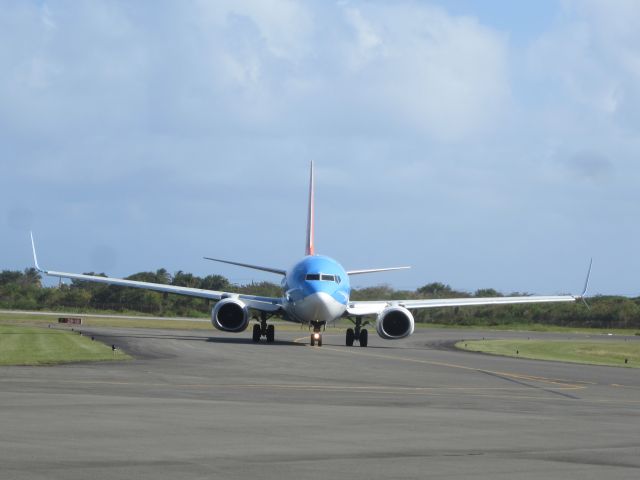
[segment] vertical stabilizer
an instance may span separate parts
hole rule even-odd
[[[309,194],[308,205],[307,231],[305,253],[307,255],[315,255],[314,242],[314,225],[315,221],[314,216],[314,169],[313,162],[312,160],[310,170]]]

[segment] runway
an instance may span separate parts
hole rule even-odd
[[[316,479],[339,478],[372,479],[474,478],[485,479],[627,479],[640,477],[640,377],[638,370],[503,358],[451,350],[451,342],[461,339],[534,336],[535,334],[452,330],[419,330],[411,338],[390,343],[371,335],[369,348],[345,347],[342,336],[325,335],[323,347],[308,347],[308,332],[276,332],[276,344],[252,344],[249,332],[229,336],[220,332],[97,328],[86,329],[108,343],[115,343],[138,359],[128,362],[41,367],[0,367],[0,479],[190,479],[195,478],[250,479]],[[546,334],[563,338],[579,335]]]

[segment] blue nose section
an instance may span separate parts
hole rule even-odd
[[[348,302],[349,294],[347,289],[332,282],[318,281],[306,281],[303,290],[303,297],[307,297],[319,293],[324,293],[339,303],[344,305]]]
[[[299,301],[309,296],[320,295],[320,297],[329,297],[339,304],[343,305],[347,305],[350,292],[350,285],[348,275],[342,266],[334,260],[328,257],[322,256],[311,256],[306,257],[296,264],[288,271],[286,289],[291,292],[295,292],[295,300]]]
[[[302,289],[304,293],[305,296],[312,294],[317,292],[319,287],[318,288],[317,282],[305,281],[303,284]]]
[[[325,293],[332,295],[336,288],[337,287],[330,282],[322,281],[305,281],[303,289],[305,296],[320,292]]]

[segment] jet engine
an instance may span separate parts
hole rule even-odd
[[[236,298],[224,298],[217,303],[212,310],[212,323],[215,328],[222,331],[231,332],[242,332],[247,328],[250,319],[248,307],[240,300]]]
[[[410,311],[403,307],[397,306],[393,306],[385,309],[378,316],[376,322],[376,329],[379,336],[385,339],[400,339],[411,335],[414,331],[414,319]]]

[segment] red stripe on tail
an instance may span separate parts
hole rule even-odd
[[[314,172],[313,161],[311,162],[310,175],[309,192],[308,207],[307,232],[305,254],[308,255],[315,255],[314,242],[314,225],[315,221],[314,216]]]

